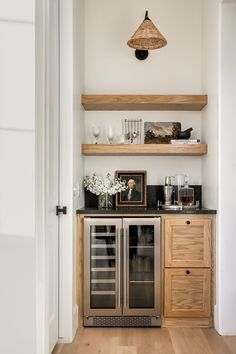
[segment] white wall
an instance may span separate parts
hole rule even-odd
[[[85,173],[90,174],[95,171],[99,174],[103,175],[109,172],[125,169],[130,170],[135,170],[142,169],[147,170],[147,184],[163,184],[166,175],[172,175],[183,173],[188,174],[191,178],[190,182],[194,184],[201,184],[201,157],[160,157],[146,156],[140,159],[140,156],[126,157],[125,156],[109,157],[90,156],[85,158]],[[94,124],[102,127],[102,136],[100,140],[101,142],[108,143],[107,136],[107,128],[111,125],[115,131],[121,134],[121,122],[123,118],[135,119],[140,118],[147,121],[180,121],[182,124],[183,130],[191,126],[194,130],[192,137],[198,138],[201,137],[201,113],[197,112],[113,112],[85,112],[86,133],[85,134],[86,140],[84,141],[91,143],[93,140],[91,129]]]
[[[206,207],[218,209],[216,240],[216,282],[215,315],[215,326],[218,332],[223,335],[236,335],[236,309],[235,300],[236,296],[235,273],[236,262],[235,257],[236,238],[234,221],[235,215],[235,208],[234,197],[236,193],[236,187],[234,183],[234,176],[236,172],[235,155],[233,144],[235,137],[234,132],[236,128],[235,117],[236,105],[235,101],[236,77],[236,51],[233,44],[236,33],[236,1],[228,1],[208,0],[204,2],[203,37],[203,89],[209,94],[209,102],[203,113],[202,132],[208,142],[209,152],[203,159],[203,194]]]
[[[219,177],[218,172],[218,163],[219,157],[218,153],[219,137],[219,84],[220,74],[219,70],[220,60],[219,56],[220,52],[220,11],[219,13],[220,5],[219,0],[209,0],[204,1],[203,10],[203,57],[202,55],[203,65],[202,75],[203,83],[203,89],[208,95],[208,103],[203,111],[202,118],[202,135],[208,144],[208,154],[203,157],[202,162],[202,174],[203,196],[203,202],[204,206],[209,208],[218,209],[218,181]],[[219,245],[218,219],[217,217],[216,232],[216,273],[215,277],[216,287],[214,312],[215,326],[219,331],[219,298],[218,294],[219,284],[219,269],[220,269],[218,253]]]
[[[102,0],[95,2],[91,0],[85,0],[85,93],[129,93],[133,94],[164,93],[202,93],[202,1],[190,0],[148,0],[144,2],[139,2],[132,0],[128,2],[124,0],[113,2],[106,0]],[[85,157],[85,173],[91,173],[95,171],[99,173],[113,172],[117,169],[147,169],[148,184],[162,184],[165,175],[183,172],[188,173],[191,178],[190,183],[201,183],[201,157],[143,157],[140,165],[140,158],[134,157],[125,157],[121,159],[117,157]],[[121,120],[125,118],[141,118],[145,121],[180,121],[185,129],[191,126],[195,129],[193,137],[201,138],[201,112],[85,112],[85,135],[83,140],[87,143],[91,141],[91,126],[96,124],[103,128],[103,136],[100,142],[107,142],[106,131],[108,125],[112,125],[116,131],[117,135],[121,133]],[[147,61],[138,61],[134,56],[134,52],[126,43],[143,19],[146,9],[148,9],[150,17],[167,39],[167,46],[159,50],[151,51]]]
[[[208,93],[208,103],[202,113],[202,139],[208,143],[208,154],[203,157],[202,164],[203,203],[205,207],[217,209],[218,203],[218,126],[219,104],[219,33],[220,29],[219,18],[219,0],[206,0],[203,4],[203,30],[202,35],[203,41],[202,58],[203,62],[202,69],[203,92]]]
[[[35,27],[34,0],[9,0],[0,2],[0,49],[1,53],[0,60],[0,163],[1,167],[0,180],[0,270],[1,287],[0,296],[0,331],[1,335],[0,346],[0,353],[16,354],[20,353],[29,354],[35,353],[35,239],[35,155],[35,108],[34,99],[35,95],[34,80],[35,75],[34,62],[35,40]]]
[[[236,305],[235,301],[236,297],[236,284],[235,279],[236,259],[235,255],[236,241],[235,216],[236,210],[235,206],[236,186],[234,182],[234,178],[236,174],[236,164],[234,143],[235,139],[236,123],[235,117],[236,107],[235,93],[236,91],[236,50],[234,44],[236,33],[236,1],[229,3],[223,3],[221,15],[222,16],[221,25],[221,71],[220,94],[221,99],[220,104],[219,129],[219,219],[218,264],[219,284],[218,288],[219,308],[219,333],[226,335],[236,335]]]
[[[144,2],[135,0],[114,2],[106,0],[95,1],[87,0],[85,6],[85,93],[157,93],[168,93],[172,92],[181,93],[199,93],[201,86],[201,12],[202,1],[190,0],[148,0]],[[127,42],[143,20],[147,8],[150,17],[167,39],[169,45],[159,50],[151,51],[148,59],[143,62],[137,60],[134,56],[134,50],[127,46]]]

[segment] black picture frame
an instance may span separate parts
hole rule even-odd
[[[147,207],[147,172],[142,170],[141,171],[125,170],[116,171],[116,177],[126,181],[127,188],[129,180],[130,181],[132,180],[134,181],[129,183],[132,189],[130,193],[130,188],[123,192],[117,193],[116,198],[116,208],[122,208]]]

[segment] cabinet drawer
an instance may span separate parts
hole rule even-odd
[[[211,219],[197,218],[191,218],[171,219],[165,220],[165,267],[211,267],[211,243],[212,223]]]
[[[184,269],[165,269],[165,288],[164,311],[164,317],[210,317],[211,313],[211,269],[203,269],[188,268]]]

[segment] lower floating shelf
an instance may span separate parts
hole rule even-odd
[[[153,156],[199,156],[203,155],[207,153],[207,144],[122,144],[118,145],[102,144],[82,144],[82,152],[84,155],[99,156],[143,156]]]

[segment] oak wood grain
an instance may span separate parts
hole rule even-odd
[[[163,318],[162,325],[162,327],[168,327],[166,328],[172,327],[176,328],[183,327],[198,327],[209,328],[213,327],[213,319],[210,317],[196,318],[198,317],[192,318],[183,318],[185,317],[177,318],[173,318],[175,317],[170,318],[166,317],[167,318]]]
[[[171,329],[173,328],[169,329],[169,330],[172,342],[175,349],[175,354],[206,354],[211,353],[211,348],[203,334],[202,330],[199,328],[200,329],[186,328],[179,328]]]
[[[186,215],[186,219],[178,219],[174,218],[165,220],[165,267],[210,267],[212,262],[211,255],[211,246],[212,224],[212,220],[199,217],[200,218],[193,218]]]
[[[200,111],[206,106],[207,102],[207,95],[91,95],[87,94],[81,96],[81,102],[85,110],[91,111],[114,111],[112,110],[119,111]]]
[[[77,300],[79,312],[79,323],[82,327],[83,319],[83,236],[83,227],[84,217],[88,216],[91,217],[98,217],[98,214],[81,214],[76,216],[78,220],[77,225],[77,291]],[[170,221],[171,223],[175,220],[176,222],[181,221],[183,225],[190,216],[192,222],[201,220],[202,223],[211,221],[209,222],[214,226],[215,215],[193,215],[160,215],[157,210],[157,214],[155,216],[161,216],[161,225],[162,229],[161,242],[161,248],[162,276],[163,280],[161,285],[162,301],[163,302],[162,307],[164,309],[165,296],[164,287],[165,280],[163,274],[164,274],[165,234],[165,225],[166,221]],[[187,326],[212,327],[212,320],[211,316],[208,318],[185,318],[187,317],[180,318],[172,317],[162,318],[162,326],[168,327],[179,326]],[[135,209],[132,215],[134,217],[144,217],[153,216],[152,214],[135,214]],[[116,213],[112,214],[109,214],[109,217],[117,217]],[[119,217],[125,217],[128,215],[124,213],[120,214]],[[107,217],[107,214],[100,214],[99,217]],[[214,278],[212,278],[212,284],[214,290]],[[214,274],[212,269],[213,276]]]
[[[219,336],[214,329],[194,328],[107,328],[80,328],[72,344],[64,344],[57,345],[52,354],[200,354],[236,354],[236,337],[227,337]],[[228,338],[230,341],[230,345],[227,344]]]
[[[236,336],[224,336],[223,339],[224,337],[224,342],[226,343],[228,348],[230,349],[233,354],[236,354]],[[221,336],[220,338],[222,338]]]
[[[105,156],[195,156],[199,156],[203,155],[207,153],[207,144],[111,144],[82,144],[82,152],[84,155]]]
[[[178,268],[165,268],[165,292],[164,317],[210,317],[211,313],[211,270],[208,268],[188,268],[184,269]]]
[[[204,331],[204,336],[206,339],[208,343],[213,350],[212,350],[214,354],[231,354],[231,351],[229,346],[227,346],[227,340],[225,336],[223,341],[222,338],[214,329],[210,328],[209,328]],[[236,350],[236,340],[235,343],[234,347]]]

